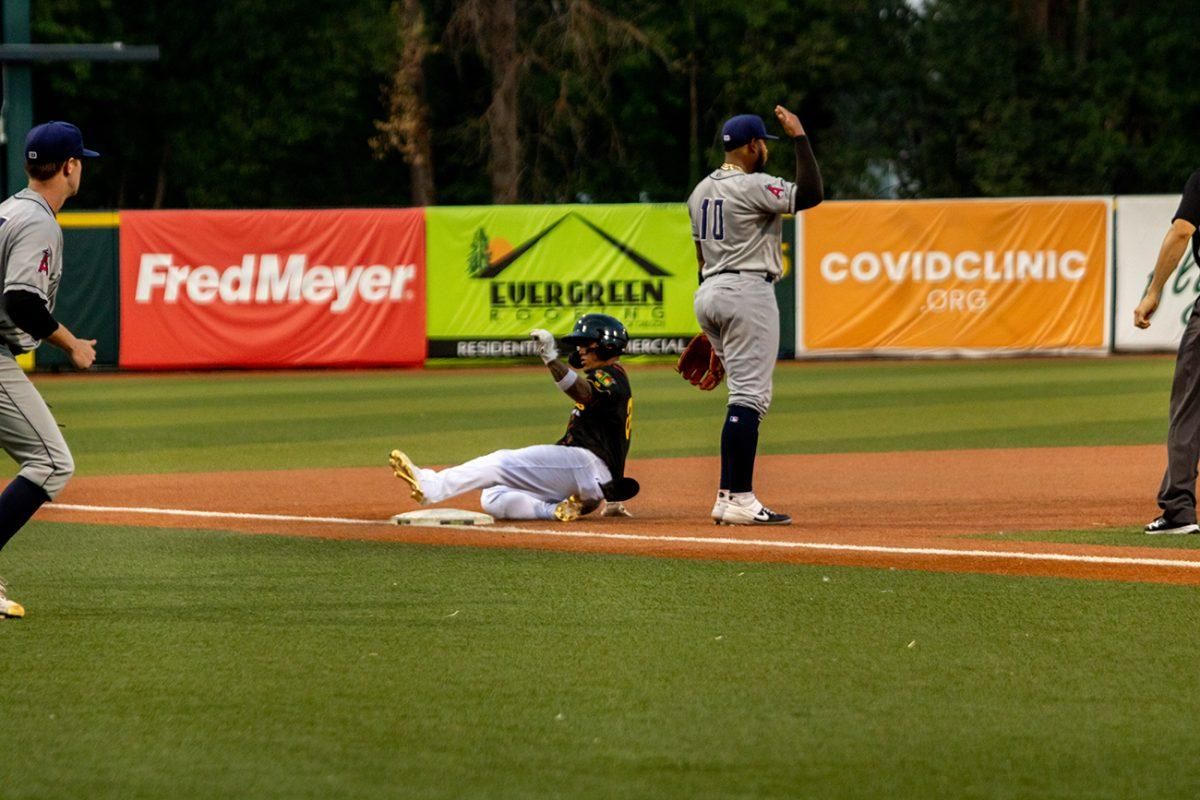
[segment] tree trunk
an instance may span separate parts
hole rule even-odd
[[[687,68],[689,91],[689,187],[699,182],[703,163],[703,155],[699,142],[698,56],[693,46],[687,57]],[[688,6],[688,24],[690,41],[694,43],[697,39],[697,32],[695,2],[690,2]]]
[[[162,209],[165,202],[167,187],[167,170],[169,150],[169,145],[164,145],[158,167],[155,188],[155,193],[152,207],[156,209]]]
[[[702,168],[702,154],[699,142],[698,64],[696,55],[693,53],[689,55],[688,73],[689,87],[689,151],[690,185],[693,186],[699,182]]]
[[[430,112],[425,96],[424,62],[431,49],[421,0],[401,0],[394,7],[400,51],[397,67],[388,91],[389,115],[387,120],[375,123],[379,134],[371,141],[375,152],[381,156],[390,151],[399,152],[410,169],[412,203],[417,206],[433,205],[436,201],[431,138]]]
[[[1082,68],[1087,61],[1088,53],[1089,4],[1088,0],[1077,0],[1076,7],[1075,30],[1075,62],[1077,67]]]
[[[492,101],[486,113],[489,131],[490,153],[490,168],[494,203],[516,203],[519,198],[521,171],[521,146],[518,123],[518,89],[521,64],[517,46],[517,19],[516,0],[492,0],[487,43],[492,75]]]
[[[1025,29],[1036,38],[1044,41],[1048,37],[1050,26],[1050,0],[1012,0],[1012,8]]]

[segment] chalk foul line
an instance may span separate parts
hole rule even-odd
[[[572,528],[529,528],[516,526],[492,525],[461,529],[473,533],[493,532],[569,539],[606,540],[676,544],[715,545],[761,549],[800,550],[865,553],[906,556],[939,556],[955,558],[981,558],[1023,561],[1042,561],[1124,566],[1148,566],[1200,570],[1200,560],[1032,552],[1005,550],[983,550],[771,540],[700,536],[677,536],[589,531]],[[394,527],[390,520],[209,511],[137,507],[102,506],[55,503],[45,508],[90,513],[119,513],[192,518],[382,526]]]
[[[45,508],[97,513],[121,513],[146,515],[256,521],[265,521],[367,525],[391,524],[390,521],[370,520],[334,517],[303,516],[247,513],[202,511],[198,510],[103,506],[54,503]]]

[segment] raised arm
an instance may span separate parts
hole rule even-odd
[[[785,132],[794,142],[796,167],[795,182],[796,190],[793,196],[793,213],[817,206],[824,199],[822,177],[808,138],[800,121],[796,115],[781,105],[776,105],[775,113]]]
[[[544,329],[534,329],[529,336],[537,343],[538,354],[549,370],[559,389],[576,402],[585,406],[591,402],[593,392],[591,384],[568,366],[559,361],[554,336]]]

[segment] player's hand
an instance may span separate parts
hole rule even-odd
[[[530,332],[530,336],[537,344],[537,353],[545,365],[557,359],[558,355],[554,336],[549,332],[543,329],[535,329]]]
[[[1150,327],[1150,320],[1157,309],[1160,301],[1160,293],[1148,289],[1145,295],[1134,311],[1134,325],[1138,328],[1145,329]]]
[[[630,518],[634,515],[620,502],[606,502],[603,510],[600,515],[603,517],[623,517]]]
[[[76,339],[69,352],[70,359],[75,367],[82,370],[90,368],[93,364],[95,360],[95,347],[97,340]]]
[[[806,134],[802,124],[796,115],[781,105],[777,105],[774,110],[776,116],[788,137],[793,138]]]

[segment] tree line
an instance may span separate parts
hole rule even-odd
[[[567,202],[678,202],[720,158],[719,123],[733,113],[757,112],[769,121],[776,102],[795,110],[808,128],[832,198],[1007,196],[1176,192],[1200,162],[1191,144],[1200,114],[1200,90],[1190,78],[1197,38],[1192,5],[1182,0],[763,0],[748,4],[635,0],[261,0],[185,3],[151,0],[41,0],[33,4],[34,41],[159,44],[163,58],[153,64],[35,64],[35,120],[72,119],[104,157],[89,167],[78,207],[298,207]],[[776,147],[768,168],[781,175],[792,172],[790,148]]]

